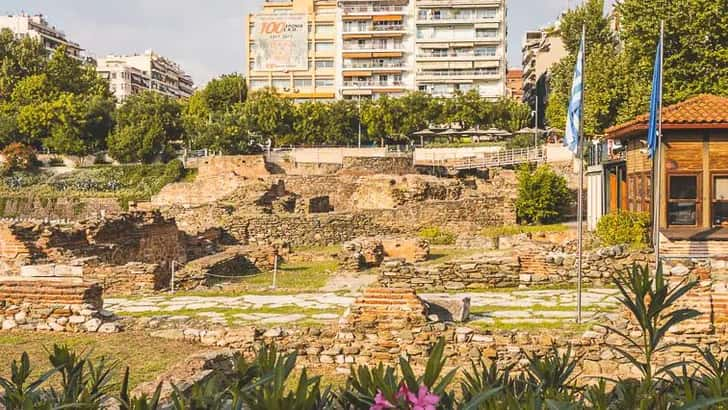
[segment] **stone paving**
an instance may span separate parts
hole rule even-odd
[[[356,294],[342,295],[334,293],[306,293],[302,294],[278,295],[204,296],[157,296],[134,299],[109,298],[105,300],[105,309],[121,315],[142,316],[164,316],[168,320],[204,319],[214,323],[224,323],[230,325],[241,325],[254,323],[264,325],[293,323],[306,321],[324,323],[338,320],[347,307],[355,301]],[[420,294],[422,298],[435,297],[471,297],[471,323],[485,325],[499,323],[512,325],[521,323],[528,324],[571,320],[575,316],[576,302],[576,290],[521,290],[450,294],[442,293]],[[597,313],[613,311],[617,306],[615,289],[590,289],[583,292],[584,320],[596,319]]]

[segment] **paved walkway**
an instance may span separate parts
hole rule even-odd
[[[191,317],[232,325],[256,323],[265,325],[301,322],[327,322],[337,320],[355,299],[355,295],[343,296],[332,293],[312,293],[308,294],[276,295],[205,296],[156,296],[137,299],[109,298],[105,300],[105,308],[120,315],[139,316],[169,316],[181,321]],[[573,318],[576,305],[576,295],[574,290],[514,290],[507,291],[449,294],[420,294],[423,299],[430,297],[471,297],[471,322],[485,325],[495,323],[511,324],[561,321]],[[612,311],[616,308],[615,289],[591,289],[583,293],[583,304],[587,320],[600,312]]]

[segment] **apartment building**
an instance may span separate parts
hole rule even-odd
[[[505,0],[338,0],[265,0],[261,13],[249,15],[247,23],[248,36],[247,57],[249,86],[251,90],[272,86],[286,96],[299,100],[312,99],[348,99],[377,98],[383,95],[399,96],[408,91],[421,90],[439,97],[448,97],[459,91],[477,90],[482,96],[495,99],[506,95],[506,15]],[[302,18],[307,24],[307,41],[294,33]],[[307,61],[299,60],[295,50],[303,49],[308,55]]]
[[[507,72],[507,83],[506,81],[507,89],[507,97],[511,98],[518,101],[522,101],[523,97],[523,70],[519,68],[509,68]]]
[[[538,115],[538,124],[539,128],[545,127],[545,115],[550,93],[549,87],[550,71],[552,66],[558,62],[568,54],[561,39],[560,22],[559,21],[544,29],[526,32],[522,45],[523,83],[523,102],[528,103]]]
[[[247,36],[246,59],[248,66],[247,84],[251,90],[273,87],[285,96],[298,100],[329,100],[337,98],[336,80],[339,54],[337,44],[337,2],[333,0],[264,0],[262,12],[248,15],[246,19]],[[304,24],[304,30],[299,29],[299,24]]]
[[[17,15],[0,15],[0,29],[9,29],[20,37],[29,37],[40,41],[49,53],[52,53],[61,46],[65,46],[68,55],[81,60],[83,59],[83,50],[78,43],[68,40],[64,32],[49,24],[43,15],[37,15],[19,14]]]
[[[173,98],[188,98],[195,92],[192,78],[176,63],[150,50],[148,50],[142,54],[138,54],[122,56],[108,56],[97,60],[97,73],[109,81],[110,89],[119,101],[144,90],[151,90]]]
[[[340,74],[336,83],[341,98],[347,99],[358,98],[377,98],[382,95],[399,96],[408,90],[415,90],[415,71],[414,36],[415,26],[413,17],[414,5],[408,0],[386,0],[378,1],[344,0],[339,2],[339,22],[341,29],[338,36],[340,56],[337,60]]]
[[[416,81],[417,89],[439,97],[449,97],[458,91],[465,92],[476,90],[481,96],[495,100],[506,95],[507,45],[506,11],[505,0],[416,0]]]

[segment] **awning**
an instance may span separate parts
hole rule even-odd
[[[344,95],[354,96],[359,95],[370,95],[372,94],[372,90],[368,89],[356,89],[352,90],[343,90],[342,93]]]
[[[372,19],[374,21],[402,21],[404,16],[400,15],[380,15],[378,16],[373,16]]]
[[[373,18],[370,16],[342,16],[342,20],[346,21],[365,20],[369,20]]]
[[[368,77],[372,75],[372,72],[368,71],[344,71],[343,74],[346,77]]]
[[[402,52],[379,52],[378,53],[374,53],[373,52],[372,57],[400,57],[402,56]]]
[[[372,57],[372,53],[365,52],[363,53],[343,53],[343,58],[355,59],[370,58]]]
[[[343,36],[344,39],[365,39],[372,38],[372,34],[368,34],[348,33],[344,33]]]

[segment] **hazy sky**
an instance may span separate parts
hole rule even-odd
[[[258,9],[263,0],[116,0],[1,0],[0,13],[17,13],[21,11],[45,14],[51,23],[65,31],[70,39],[79,43],[93,55],[98,56],[139,52],[152,48],[159,53],[176,61],[200,84],[220,74],[244,71],[244,15]],[[507,0],[508,14],[509,65],[520,67],[520,44],[524,31],[537,28],[551,22],[570,4],[574,6],[582,0]]]

